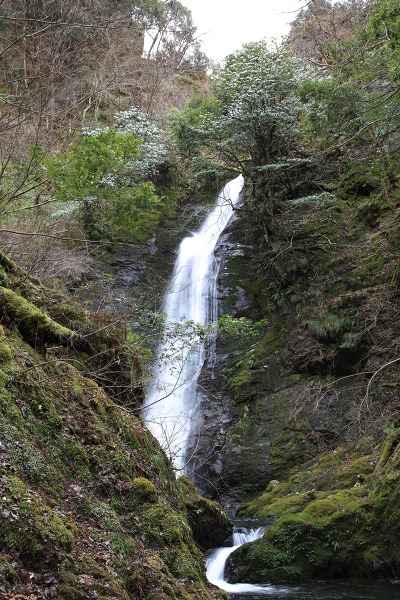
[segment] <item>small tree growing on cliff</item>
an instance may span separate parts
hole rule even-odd
[[[224,67],[218,72],[214,85],[214,97],[207,101],[200,103],[196,100],[188,105],[186,111],[172,115],[173,128],[183,151],[198,149],[196,153],[211,159],[221,167],[242,172],[257,190],[258,201],[263,198],[257,209],[266,212],[265,219],[268,223],[276,207],[276,190],[291,187],[289,172],[299,167],[300,117],[304,109],[298,99],[297,90],[306,73],[297,60],[282,48],[269,49],[265,42],[245,44],[241,50],[227,57]]]

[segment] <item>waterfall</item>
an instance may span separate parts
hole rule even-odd
[[[198,409],[201,397],[197,387],[197,382],[206,357],[205,345],[195,326],[215,325],[217,318],[217,298],[216,281],[218,273],[214,252],[218,239],[233,215],[234,206],[238,203],[243,185],[243,177],[240,175],[225,186],[218,197],[215,205],[198,231],[187,237],[181,242],[172,277],[166,291],[163,306],[167,327],[172,325],[171,337],[163,342],[157,352],[157,363],[154,369],[152,381],[148,388],[142,412],[147,426],[173,461],[176,468],[181,471],[184,467],[186,450],[189,438],[199,425]],[[214,351],[211,344],[210,361],[214,360]],[[188,338],[187,329],[191,334]]]
[[[254,541],[261,538],[266,528],[261,527],[256,529],[238,528],[234,530],[233,537],[233,546],[227,547],[222,547],[214,550],[206,561],[207,577],[210,582],[220,588],[232,593],[271,593],[273,587],[269,586],[260,586],[246,583],[230,584],[224,579],[225,566],[228,558],[237,548],[246,543]]]

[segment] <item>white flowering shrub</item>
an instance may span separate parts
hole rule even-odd
[[[154,180],[159,174],[161,170],[166,168],[172,163],[174,154],[174,148],[170,137],[167,132],[157,126],[149,117],[146,113],[137,107],[130,107],[130,108],[117,114],[115,118],[116,126],[120,132],[134,135],[135,138],[141,142],[140,147],[140,155],[127,165],[127,171],[133,182],[138,183],[150,180]]]
[[[224,65],[216,74],[214,85],[214,97],[207,101],[193,100],[182,113],[174,113],[172,117],[172,126],[181,148],[192,154],[196,148],[199,154],[213,158],[217,163],[249,175],[264,165],[271,169],[274,163],[280,163],[294,157],[301,132],[301,116],[304,109],[297,92],[300,85],[310,73],[295,59],[281,48],[270,49],[265,42],[245,44],[241,50],[228,56]]]

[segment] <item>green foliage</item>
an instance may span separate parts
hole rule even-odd
[[[204,124],[217,118],[218,112],[218,103],[215,96],[198,96],[189,100],[184,111],[172,110],[169,119],[170,126],[180,152],[187,162],[190,175],[194,182],[206,188],[215,188],[215,181],[226,173],[226,165],[220,164],[215,158],[211,148],[204,152],[202,146],[209,146],[208,133]]]
[[[354,135],[359,129],[363,122],[362,115],[362,104],[364,96],[359,86],[351,83],[345,83],[330,78],[315,80],[306,80],[300,88],[300,99],[309,106],[309,111],[305,123],[309,127],[311,135],[319,135],[329,143],[345,135]]]
[[[15,210],[27,203],[32,204],[37,201],[46,178],[46,176],[43,172],[43,165],[44,151],[41,146],[30,144],[25,160],[13,161],[9,159],[3,159],[0,177],[0,214],[5,215],[13,214]]]
[[[132,187],[118,188],[110,192],[104,194],[102,202],[96,205],[96,201],[88,199],[84,210],[85,216],[90,210],[90,219],[93,219],[96,230],[100,237],[117,236],[122,237],[141,228],[146,216],[151,220],[151,213],[157,209],[161,202],[160,198],[156,195],[155,191],[154,184],[150,182],[144,182]],[[93,215],[88,205],[90,202],[93,207]]]
[[[290,55],[280,48],[270,50],[264,42],[246,44],[242,50],[227,57],[224,67],[218,75],[215,85],[215,94],[218,104],[222,130],[226,134],[223,141],[224,148],[231,142],[239,155],[248,156],[251,165],[257,167],[268,163],[277,156],[286,155],[298,131],[297,125],[301,109],[296,96],[296,90],[305,74],[300,66]]]
[[[340,317],[338,314],[328,313],[325,309],[316,314],[314,319],[310,319],[304,323],[317,338],[321,340],[336,340],[349,330],[354,328],[357,324],[357,320],[350,314],[342,314]]]
[[[123,173],[128,162],[136,158],[139,154],[139,143],[133,135],[120,133],[116,128],[110,127],[102,130],[86,130],[81,140],[72,144],[68,152],[63,156],[46,160],[44,167],[51,179],[55,194],[64,199],[70,199],[83,198],[94,194],[101,188],[114,187],[117,177]]]
[[[318,85],[311,86],[311,94],[316,93],[316,103],[310,94],[310,100],[314,101],[315,123],[318,123],[318,105],[321,111],[321,122],[326,124],[328,131],[343,136],[343,142],[357,146],[361,154],[372,156],[381,152],[390,152],[392,144],[398,143],[392,137],[399,127],[398,111],[399,99],[396,83],[399,76],[398,66],[399,48],[399,2],[378,0],[370,4],[371,17],[366,11],[368,3],[355,4],[355,11],[351,31],[337,39],[330,39],[327,44],[330,59],[329,78],[323,80],[320,89]]]
[[[397,0],[376,0],[371,18],[370,25],[372,34],[381,41],[383,48],[386,44],[393,52],[390,58],[390,63],[391,73],[394,80],[398,81],[400,77],[400,69],[399,65],[400,53],[400,6]]]
[[[165,130],[161,128],[143,111],[136,107],[130,107],[130,108],[117,114],[114,119],[120,132],[126,135],[132,135],[138,140],[140,140],[140,156],[136,157],[135,160],[131,160],[127,166],[127,174],[135,184],[148,180],[153,180],[159,175],[161,170],[166,171],[171,165],[175,158],[175,149],[173,145],[172,140]]]
[[[65,201],[80,200],[81,208],[81,217],[85,230],[93,239],[106,238],[121,232],[134,230],[139,227],[141,212],[156,208],[160,201],[156,195],[153,184],[145,182],[130,185],[128,174],[128,165],[134,163],[139,155],[140,143],[132,133],[119,131],[115,126],[100,130],[85,130],[81,140],[72,144],[67,153],[59,157],[48,158],[44,162],[44,171],[50,177],[55,195]]]
[[[218,333],[227,335],[233,337],[251,337],[259,335],[262,329],[266,327],[268,323],[267,319],[263,319],[257,322],[254,322],[250,319],[243,317],[235,318],[225,313],[218,321],[217,329]]]
[[[211,117],[217,114],[218,108],[217,98],[198,95],[188,101],[184,111],[172,110],[170,114],[169,121],[177,140],[179,146],[179,150],[190,155],[194,153],[198,139],[196,135],[196,129],[200,127],[204,118],[208,113]]]

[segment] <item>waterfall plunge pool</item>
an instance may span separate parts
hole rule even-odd
[[[298,585],[274,585],[266,586],[262,592],[239,593],[228,593],[228,600],[345,600],[400,600],[400,584],[391,584],[385,581],[366,579],[357,579],[355,580],[336,580],[331,582],[321,581]]]

